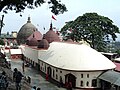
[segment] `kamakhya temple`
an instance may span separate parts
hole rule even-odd
[[[84,88],[84,90],[88,90],[86,89],[93,90],[94,88],[98,88],[101,90],[106,90],[112,87],[113,88],[115,88],[115,90],[120,90],[119,86],[120,86],[120,77],[120,73],[115,71],[116,65],[110,60],[99,52],[93,49],[89,46],[83,43],[79,43],[75,42],[70,39],[67,41],[65,41],[61,40],[59,34],[56,33],[52,28],[52,23],[50,24],[50,28],[46,34],[42,35],[38,30],[31,22],[29,16],[27,23],[23,25],[18,33],[18,35],[17,40],[20,45],[19,48],[21,50],[22,60],[23,60],[29,63],[43,74],[47,76],[47,80],[52,79],[55,83],[60,84],[62,83],[64,88],[65,87],[67,86],[65,85],[71,83],[73,88]],[[17,48],[16,51],[18,50]]]

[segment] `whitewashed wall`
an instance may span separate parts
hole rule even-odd
[[[25,47],[25,49],[24,56],[28,57],[28,58],[37,63],[38,63],[38,50],[34,48],[29,47]]]
[[[22,54],[22,50],[20,49],[11,49],[9,50],[10,54]]]
[[[76,87],[83,88],[93,88],[92,85],[92,81],[93,79],[97,79],[97,77],[104,71],[95,71],[91,72],[93,71],[85,72],[79,71],[81,72],[75,71],[71,71],[60,69],[59,69],[55,67],[49,65],[45,63],[43,62],[45,61],[39,60],[40,67],[41,69],[40,70],[45,73],[47,73],[47,67],[51,67],[52,71],[51,74],[52,72],[51,76],[53,79],[59,82],[60,80],[60,75],[62,78],[64,84],[65,82],[65,75],[70,73],[74,75],[76,78]],[[100,87],[100,84],[98,80],[97,84],[97,88]],[[83,86],[80,86],[81,82],[82,80],[83,82]],[[81,78],[81,74],[83,74],[83,78]],[[87,84],[85,83],[89,82],[89,83],[88,87]],[[89,74],[89,77],[87,77],[87,74]],[[58,78],[56,80],[56,74]],[[53,69],[54,71],[54,77],[53,74]],[[56,70],[56,68],[57,69],[57,73]],[[46,67],[46,71],[45,69]]]
[[[38,50],[38,60],[44,53],[48,50]]]

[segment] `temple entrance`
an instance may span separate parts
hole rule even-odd
[[[51,77],[52,71],[51,67],[48,67],[47,69],[47,73],[49,77]]]
[[[69,73],[70,74],[66,74],[65,77],[65,83],[71,83],[73,88],[75,88],[76,84],[76,78],[73,74]]]

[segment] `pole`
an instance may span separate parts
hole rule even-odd
[[[3,28],[3,23],[4,15],[2,15],[1,23],[0,30],[0,35],[1,37],[2,26]]]

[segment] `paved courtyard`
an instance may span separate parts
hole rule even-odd
[[[31,82],[32,80],[31,85],[32,86],[40,87],[41,89],[42,90],[67,90],[64,88],[60,88],[57,86],[45,80],[46,79],[42,77],[37,70],[34,69],[29,67],[25,67],[25,71],[24,75],[26,76],[30,76],[31,78]],[[18,70],[22,72],[22,63],[24,63],[20,60],[12,60],[11,63],[11,67],[12,71],[14,68],[18,68]],[[75,90],[85,90],[83,89],[72,89]]]
[[[67,90],[64,88],[60,88],[53,84],[45,80],[39,73],[39,72],[34,69],[29,67],[25,67],[25,71],[24,75],[26,76],[30,76],[32,81],[31,83],[31,87],[32,86],[40,87],[41,89],[42,90]],[[12,71],[14,68],[18,68],[18,71],[19,69],[22,73],[22,61],[20,60],[12,60],[11,63],[11,67]]]

